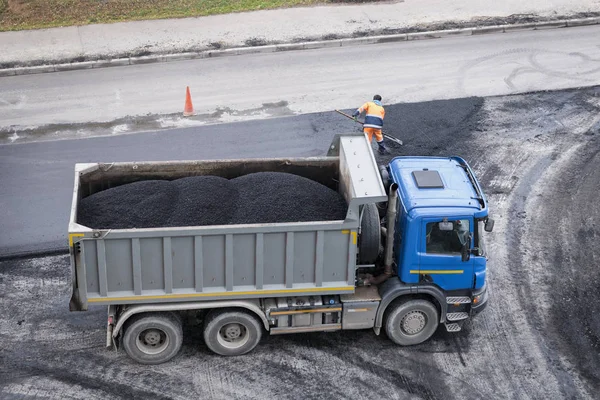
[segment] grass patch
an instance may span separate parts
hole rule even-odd
[[[351,3],[374,2],[378,0],[0,0],[0,31],[32,29],[126,21],[202,16],[268,9],[293,7],[332,3]]]

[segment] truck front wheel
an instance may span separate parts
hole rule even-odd
[[[208,315],[205,321],[204,336],[205,342],[209,349],[215,353],[226,356],[232,356],[241,355],[249,352],[256,347],[261,338],[263,328],[257,318],[243,311],[233,311],[215,310]]]
[[[410,300],[393,304],[388,312],[385,325],[386,332],[389,338],[394,342],[400,345],[406,346],[419,344],[429,339],[437,329],[439,322],[439,314],[435,305],[426,300]]]
[[[169,313],[151,313],[134,316],[127,322],[123,339],[123,345],[127,353],[131,358],[140,363],[153,365],[162,363],[168,361],[178,353],[181,348],[183,340],[182,323],[176,316]]]

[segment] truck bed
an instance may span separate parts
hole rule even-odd
[[[385,201],[386,196],[370,146],[364,135],[345,135],[332,144],[333,156],[312,158],[128,163],[96,164],[77,164],[69,233],[73,279],[73,293],[70,310],[85,310],[89,304],[123,304],[286,296],[354,292],[354,287],[360,204]],[[81,198],[107,188],[144,179],[175,179],[187,176],[214,175],[229,178],[261,171],[287,172],[303,176],[342,192],[349,206],[345,220],[241,225],[131,229],[95,229],[77,224],[77,205]]]

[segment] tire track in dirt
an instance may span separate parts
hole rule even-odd
[[[600,222],[600,210],[597,199],[597,191],[600,186],[600,140],[594,136],[582,135],[582,141],[571,149],[561,152],[561,156],[538,189],[538,196],[528,208],[536,210],[537,216],[526,233],[543,250],[529,257],[530,263],[536,267],[528,269],[530,276],[529,282],[543,282],[548,288],[547,303],[537,306],[546,313],[544,334],[548,339],[549,345],[560,349],[563,358],[556,361],[558,369],[563,370],[565,376],[570,376],[575,369],[579,370],[590,392],[600,389],[600,378],[597,367],[600,363],[598,332],[600,328],[600,297],[597,290],[600,285],[600,274],[597,261],[600,257],[600,249],[598,229]],[[534,290],[531,283],[526,290]]]

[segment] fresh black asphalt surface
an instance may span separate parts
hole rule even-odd
[[[600,207],[597,199],[600,177],[600,88],[392,105],[386,107],[386,133],[403,139],[405,146],[389,145],[393,154],[378,160],[383,162],[395,155],[461,155],[471,163],[487,194],[496,224],[494,232],[487,235],[489,307],[456,335],[439,330],[430,341],[414,347],[400,347],[370,330],[266,337],[254,351],[242,357],[226,358],[210,354],[194,321],[187,321],[182,353],[170,363],[151,367],[134,364],[124,353],[104,350],[106,309],[102,306],[78,313],[67,312],[71,286],[68,256],[58,256],[2,261],[0,267],[0,398],[166,398],[261,399],[265,398],[394,399],[595,399],[600,389],[600,269]],[[332,112],[264,121],[73,141],[37,143],[0,147],[0,171],[3,229],[1,240],[3,252],[41,243],[63,245],[71,194],[74,162],[323,155],[333,134],[354,128],[350,122]]]

